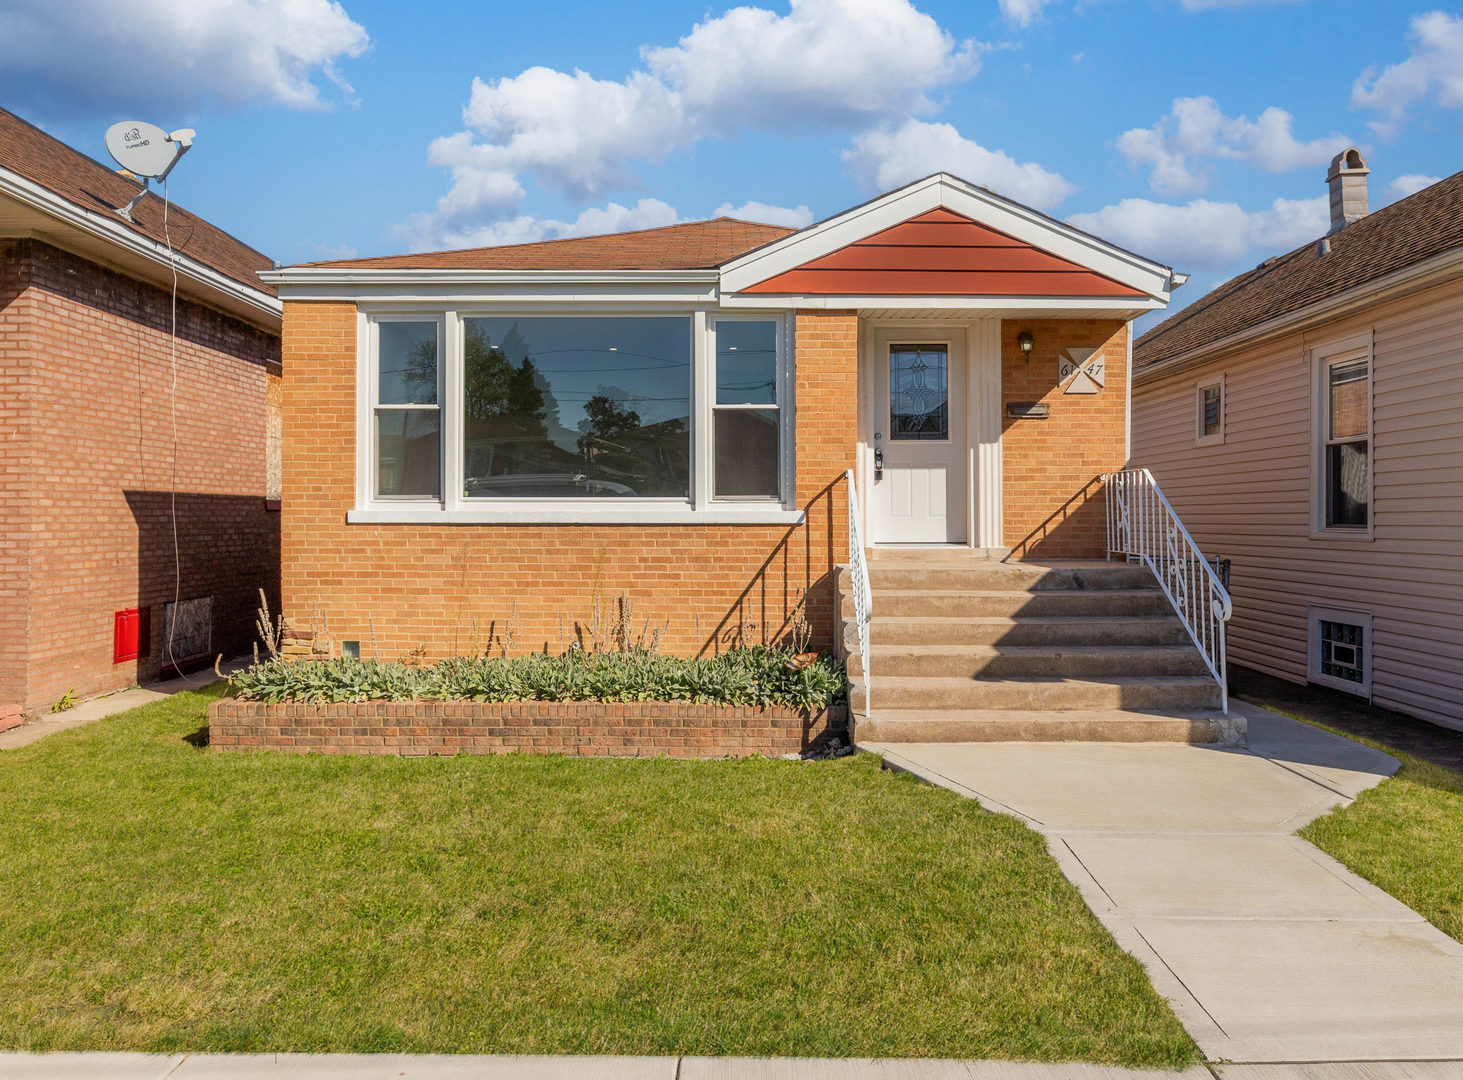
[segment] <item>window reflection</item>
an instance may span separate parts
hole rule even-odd
[[[482,498],[644,497],[689,498],[691,322],[685,318],[543,318],[469,318],[464,321],[464,496]]]

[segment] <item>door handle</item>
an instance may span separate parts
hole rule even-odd
[[[874,460],[875,480],[881,480],[884,467],[884,461],[883,450],[877,447],[874,452]]]

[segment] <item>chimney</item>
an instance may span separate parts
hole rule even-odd
[[[1370,171],[1357,148],[1351,147],[1334,156],[1327,174],[1327,181],[1329,189],[1331,226],[1328,235],[1334,234],[1349,224],[1367,215],[1368,211],[1366,178]]]

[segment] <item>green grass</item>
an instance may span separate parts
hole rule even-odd
[[[1178,1067],[1197,1060],[1195,1048],[1134,959],[1119,950],[1061,875],[1036,833],[951,794],[884,771],[867,755],[830,762],[611,760],[516,756],[449,759],[350,758],[208,751],[189,744],[217,690],[179,696],[0,755],[0,1048],[36,1050],[365,1051],[995,1057]]]
[[[1397,774],[1359,796],[1355,802],[1309,824],[1300,835],[1411,908],[1449,935],[1463,942],[1463,774],[1417,758],[1370,739],[1360,738],[1322,724],[1305,721],[1393,755],[1402,762]]]

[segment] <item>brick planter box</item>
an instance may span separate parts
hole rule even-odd
[[[847,713],[843,705],[814,714],[788,708],[702,705],[676,702],[571,702],[377,701],[331,704],[268,703],[223,698],[209,708],[209,745],[221,750],[270,749],[302,753],[426,756],[517,752],[558,753],[588,756],[712,758],[761,754],[775,756],[822,746],[835,734],[846,739]]]

